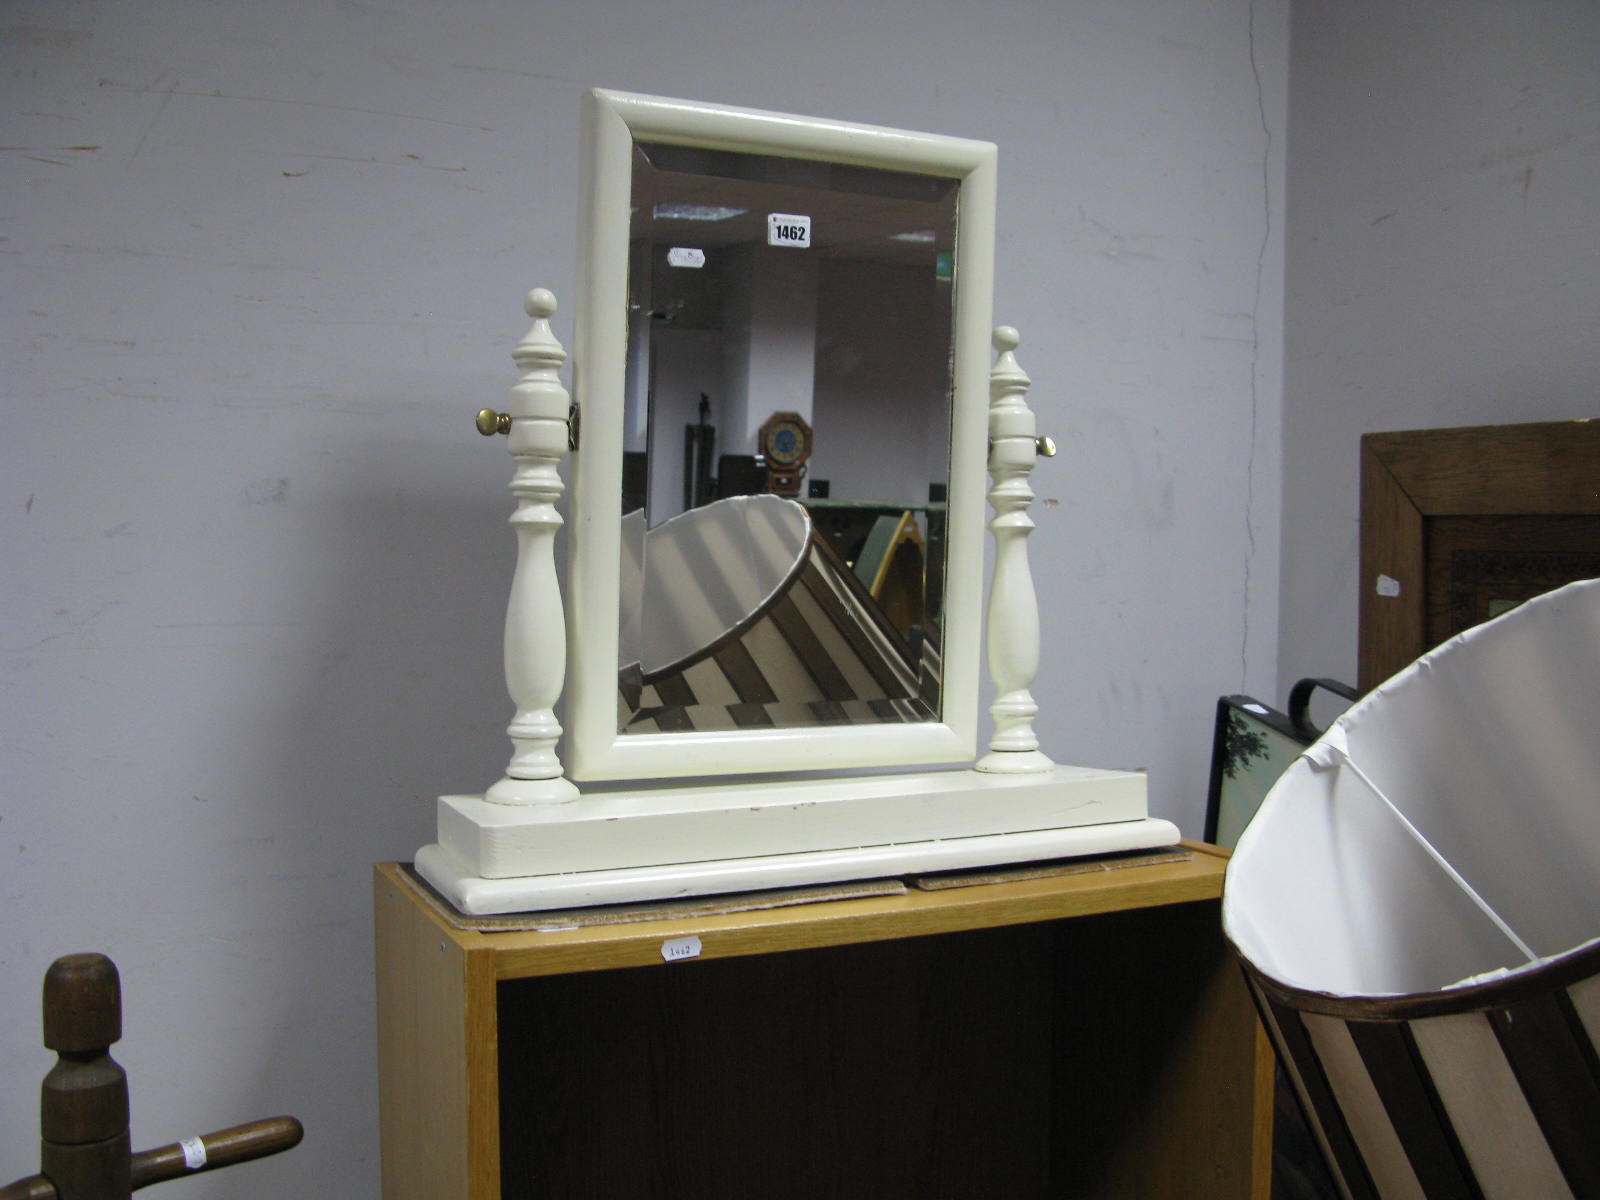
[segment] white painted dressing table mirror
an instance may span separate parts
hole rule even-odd
[[[480,412],[480,432],[509,434],[518,550],[504,640],[513,751],[505,776],[482,794],[440,797],[437,842],[418,851],[417,870],[464,913],[504,913],[839,881],[1146,848],[1176,842],[1177,827],[1148,817],[1142,773],[1059,766],[1040,751],[1032,729],[1040,624],[1027,558],[1029,474],[1041,450],[1011,329],[990,330],[996,148],[990,143],[597,90],[585,97],[582,261],[571,398],[558,375],[567,356],[549,328],[556,297],[535,290],[525,304],[534,325],[513,352],[520,374],[505,413]],[[986,625],[995,732],[982,759],[976,757],[986,468],[996,546]],[[573,465],[565,602],[554,549],[568,451]]]

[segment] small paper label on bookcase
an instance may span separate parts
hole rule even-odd
[[[664,941],[661,948],[663,961],[671,962],[694,958],[700,955],[702,948],[702,943],[696,935]]]
[[[1385,574],[1379,574],[1376,583],[1376,592],[1381,597],[1389,598],[1398,597],[1401,593],[1401,586],[1400,581]]]

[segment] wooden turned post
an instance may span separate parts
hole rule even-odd
[[[58,1060],[43,1080],[41,1103],[41,1172],[0,1187],[0,1200],[129,1200],[132,1192],[156,1183],[273,1154],[296,1146],[304,1135],[300,1122],[289,1115],[269,1118],[135,1154],[130,1151],[128,1087],[125,1072],[109,1055],[109,1047],[121,1037],[121,997],[119,973],[109,957],[90,953],[57,958],[46,974],[43,990],[44,1046],[57,1052]]]
[[[110,959],[100,954],[75,954],[55,960],[46,975],[43,988],[43,1044],[59,1056],[41,1087],[41,1172],[54,1186],[60,1200],[124,1200],[132,1193],[128,1090],[124,1069],[110,1057],[109,1047],[121,1038],[121,999],[119,974]]]
[[[558,374],[567,354],[550,329],[549,319],[557,309],[554,295],[545,289],[530,291],[523,307],[534,323],[512,352],[521,377],[509,394],[507,432],[515,467],[511,488],[517,503],[510,520],[518,536],[518,553],[505,626],[504,661],[508,690],[517,710],[507,730],[514,749],[505,777],[486,791],[486,801],[511,805],[567,802],[578,797],[578,790],[565,776],[555,747],[562,731],[554,712],[564,681],[566,648],[564,612],[554,554],[554,539],[563,522],[556,505],[565,487],[557,468],[569,449],[571,399]]]
[[[1013,354],[1020,339],[1015,329],[1001,326],[994,330],[993,345],[999,353],[991,372],[989,422],[991,487],[987,495],[995,513],[989,527],[995,536],[995,562],[986,622],[988,664],[997,695],[990,709],[996,728],[987,753],[975,764],[979,771],[1002,773],[1040,773],[1053,770],[1054,762],[1041,752],[1031,723],[1039,709],[1029,690],[1037,674],[1040,655],[1040,627],[1037,601],[1025,542],[1034,525],[1026,510],[1034,498],[1028,479],[1037,455],[1053,453],[1053,444],[1037,436],[1034,414],[1024,400],[1030,381]]]

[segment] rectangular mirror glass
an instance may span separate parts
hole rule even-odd
[[[584,296],[578,315],[574,383],[583,421],[574,474],[568,603],[570,638],[566,762],[578,779],[634,778],[955,762],[973,756],[982,555],[984,440],[995,147],[986,143],[601,91],[586,102]]]

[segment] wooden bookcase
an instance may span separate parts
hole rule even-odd
[[[1224,852],[1188,842],[1190,860],[1031,880],[741,913],[544,932],[480,932],[458,927],[427,901],[401,866],[375,867],[379,1051],[384,1196],[389,1200],[516,1200],[523,1197],[1048,1197],[1266,1199],[1273,1064],[1218,920]],[[667,962],[663,943],[698,937],[697,957]]]

